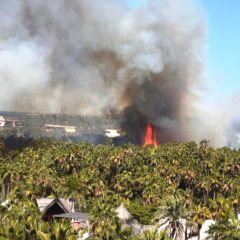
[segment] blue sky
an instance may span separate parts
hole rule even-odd
[[[206,53],[206,62],[208,89],[208,98],[214,101],[223,100],[237,94],[240,94],[240,0],[195,0],[201,3],[206,18],[207,28]],[[136,7],[143,0],[128,0],[131,7]]]
[[[211,90],[218,97],[226,97],[240,92],[240,0],[202,0],[202,4],[206,14],[208,26],[207,50],[208,76],[209,87],[216,88]]]

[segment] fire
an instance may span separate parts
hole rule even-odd
[[[147,146],[148,145],[153,145],[156,149],[158,144],[157,142],[157,138],[156,129],[149,123],[148,122],[146,129],[146,134],[145,134],[143,147]]]

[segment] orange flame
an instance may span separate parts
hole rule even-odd
[[[146,133],[145,135],[143,147],[147,146],[148,145],[153,145],[156,149],[158,144],[157,142],[157,138],[156,129],[149,123],[148,122],[146,129]]]

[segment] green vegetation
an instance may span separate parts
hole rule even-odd
[[[166,232],[157,233],[159,232],[156,230],[152,231],[148,230],[144,232],[145,233],[140,236],[136,237],[136,240],[171,240],[171,239],[167,237]]]
[[[6,149],[4,142],[0,140],[0,196],[2,202],[9,198],[9,209],[0,207],[0,239],[74,239],[77,233],[70,229],[67,223],[51,223],[43,222],[36,204],[36,198],[49,196],[64,197],[73,197],[76,201],[78,209],[88,211],[92,216],[92,230],[94,234],[94,239],[114,240],[119,239],[131,239],[131,229],[123,229],[113,210],[123,202],[135,219],[144,224],[152,224],[157,223],[157,219],[164,217],[170,221],[170,227],[168,237],[173,236],[182,228],[178,218],[186,218],[189,225],[196,226],[198,230],[205,219],[211,218],[217,220],[217,224],[211,228],[211,236],[218,236],[214,239],[228,239],[226,238],[218,238],[219,227],[225,226],[228,235],[239,229],[239,221],[231,215],[232,222],[223,218],[226,211],[226,203],[231,213],[236,213],[239,207],[240,185],[240,151],[230,149],[226,147],[216,149],[209,147],[207,141],[203,141],[198,145],[193,142],[187,143],[175,143],[160,145],[156,150],[150,146],[143,149],[137,146],[127,145],[120,147],[109,145],[93,146],[85,143],[77,144],[47,140],[39,140],[34,142],[29,146],[19,150],[10,150]],[[136,239],[168,239],[167,235],[147,232],[145,235]]]
[[[216,224],[211,226],[209,230],[209,239],[216,240],[230,240],[228,239],[235,240],[239,240],[240,238],[240,220],[238,220],[234,211],[233,210],[232,205],[227,202],[222,199],[222,200],[219,201],[220,206],[221,204],[221,209],[223,209],[221,217],[218,220]]]

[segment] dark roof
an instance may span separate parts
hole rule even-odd
[[[70,213],[67,213],[54,215],[53,217],[60,218],[66,218],[75,219],[84,220],[88,220],[90,217],[91,216],[87,213],[74,212]]]
[[[62,208],[65,213],[73,211],[72,210],[73,203],[68,199],[58,198],[40,198],[38,199],[37,200],[37,204],[39,208],[43,215],[44,215],[49,208],[51,208],[52,205],[56,203]]]
[[[44,215],[48,210],[49,209],[55,204],[58,204],[61,209],[62,207],[62,209],[66,214],[68,211],[64,205],[63,206],[62,202],[57,199],[56,199],[50,203],[44,210],[42,214]]]

